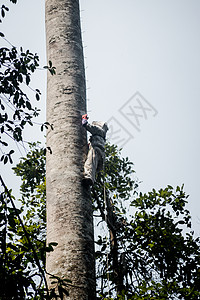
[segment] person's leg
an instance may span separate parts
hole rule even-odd
[[[85,183],[90,185],[94,183],[95,181],[96,172],[98,164],[98,156],[94,148],[90,147],[85,164],[84,165],[84,178],[83,180]]]

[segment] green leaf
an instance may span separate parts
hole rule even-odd
[[[5,17],[5,13],[4,9],[1,9],[1,14],[3,18]]]
[[[26,75],[26,84],[29,85],[30,81],[30,75]]]
[[[30,101],[26,101],[26,106],[30,111],[32,108]]]
[[[35,96],[37,101],[41,100],[40,99],[40,97],[39,93],[35,93],[37,94]]]
[[[52,61],[49,60],[49,67],[52,68]]]
[[[4,163],[5,165],[8,161],[8,156],[5,156],[4,159]]]

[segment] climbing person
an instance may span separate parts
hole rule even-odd
[[[88,118],[87,114],[86,114],[82,116],[82,124],[85,129],[91,133],[90,139],[88,155],[84,165],[84,173],[83,184],[87,185],[88,186],[94,184],[97,172],[98,172],[103,169],[103,167],[105,160],[105,150],[106,132],[108,131],[108,127],[106,122],[100,121],[93,121],[91,125],[88,122]]]

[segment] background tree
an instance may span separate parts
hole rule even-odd
[[[13,140],[18,143],[23,143],[23,131],[26,125],[33,126],[33,118],[39,115],[39,110],[33,107],[33,101],[31,102],[25,91],[25,86],[29,86],[31,78],[31,75],[39,65],[39,58],[37,54],[32,54],[29,50],[25,51],[21,48],[19,52],[14,45],[11,49],[4,47],[0,49],[0,104],[1,109],[0,116],[0,129],[1,133],[0,142],[0,149],[2,154],[1,159],[5,165],[9,160],[12,164],[11,154],[15,153],[13,149],[9,149],[9,152],[5,151],[10,144],[10,141]],[[33,92],[38,101],[40,98],[40,91],[36,88]],[[1,40],[5,37],[1,32]]]
[[[183,190],[183,186],[175,189],[169,185],[164,189],[157,191],[154,189],[147,194],[137,194],[137,190],[138,184],[131,179],[132,165],[128,160],[120,157],[115,146],[107,146],[107,152],[105,169],[93,190],[93,197],[95,201],[95,207],[107,225],[109,236],[109,244],[106,237],[99,235],[97,242],[98,247],[97,254],[98,277],[100,281],[99,293],[102,295],[99,299],[104,299],[109,296],[113,299],[126,299],[149,299],[197,299],[200,295],[200,247],[200,239],[194,237],[194,233],[191,229],[191,217],[189,212],[186,208],[187,199],[188,197]],[[130,197],[130,193],[133,187],[134,196]],[[103,187],[105,185],[106,194]]]
[[[19,163],[18,168],[14,168],[17,175],[21,175],[24,182],[21,187],[22,199],[15,203],[15,200],[4,184],[2,177],[1,180],[4,190],[1,194],[1,223],[0,223],[2,235],[0,236],[1,248],[1,253],[0,257],[1,261],[0,273],[1,281],[1,293],[2,299],[32,299],[40,295],[44,297],[48,296],[47,285],[44,289],[45,283],[45,252],[48,251],[45,240],[46,236],[46,229],[45,206],[41,204],[45,201],[45,187],[44,176],[42,176],[42,170],[46,170],[43,166],[44,162],[42,154],[45,150],[39,151],[38,149],[33,152],[31,150],[23,164],[23,172],[20,168],[21,164]],[[36,175],[37,173],[36,164],[40,169],[40,176]],[[30,178],[30,186],[25,183],[27,178]],[[39,184],[41,181],[41,187]]]
[[[56,67],[56,76],[48,76],[47,101],[47,121],[53,124],[54,130],[47,133],[47,146],[51,148],[52,154],[47,153],[47,168],[46,172],[47,194],[47,239],[48,243],[53,242],[59,243],[55,250],[47,255],[47,271],[51,274],[56,275],[62,278],[70,278],[75,287],[70,290],[70,299],[95,299],[94,260],[94,247],[93,228],[92,203],[90,195],[87,189],[82,186],[83,166],[87,148],[86,133],[81,125],[81,114],[86,112],[85,76],[79,10],[79,0],[46,0],[46,35],[48,60],[51,60]]]

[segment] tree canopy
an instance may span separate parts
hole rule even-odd
[[[110,296],[121,299],[135,299],[197,299],[200,295],[199,285],[200,283],[200,259],[199,238],[194,238],[194,233],[191,229],[191,217],[189,212],[186,207],[188,197],[183,190],[184,186],[174,188],[169,185],[165,188],[157,191],[154,188],[151,192],[144,194],[138,192],[138,183],[132,179],[131,175],[133,171],[131,162],[127,159],[120,157],[116,146],[107,145],[106,152],[106,160],[105,171],[101,175],[96,185],[93,190],[95,208],[99,213],[101,218],[106,222],[109,233],[109,243],[105,234],[99,236],[96,242],[97,246],[97,273],[100,283],[99,291],[103,299]],[[103,188],[103,181],[106,190],[106,194]]]

